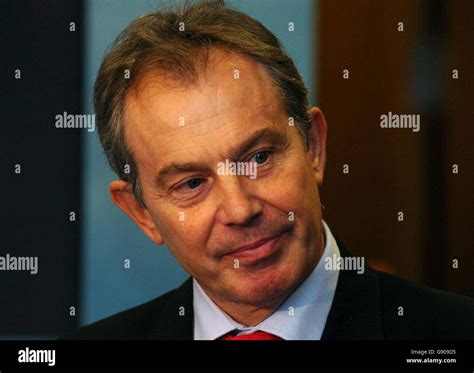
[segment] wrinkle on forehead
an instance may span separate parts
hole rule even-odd
[[[218,49],[210,52],[207,68],[201,72],[197,80],[191,85],[184,83],[178,85],[169,79],[164,78],[158,71],[151,72],[141,79],[140,85],[131,91],[127,99],[127,108],[132,103],[143,114],[153,114],[162,126],[162,131],[166,131],[166,127],[175,128],[180,117],[184,117],[186,125],[195,124],[215,118],[231,110],[247,107],[257,110],[271,105],[280,106],[281,101],[276,89],[266,70],[262,65],[248,57],[235,53]],[[202,105],[206,105],[208,110],[205,115],[201,112]],[[235,69],[239,72],[239,79],[234,79]],[[167,107],[165,112],[159,111],[160,107]],[[192,90],[193,100],[188,99]],[[269,95],[274,99],[269,103]],[[233,99],[228,100],[231,94]]]
[[[252,123],[275,122],[282,111],[282,103],[277,90],[263,65],[247,57],[234,53],[217,50],[211,53],[206,69],[192,85],[169,84],[156,71],[141,79],[140,86],[133,90],[126,99],[125,114],[125,129],[127,140],[132,150],[137,150],[133,144],[138,144],[148,152],[159,143],[165,142],[167,150],[171,150],[173,144],[178,144],[182,138],[197,138],[215,132],[221,134],[219,130],[231,123],[229,130],[223,129],[226,133],[235,131],[238,136],[236,124],[243,122]],[[235,69],[239,70],[239,79],[234,78]],[[181,150],[190,144],[181,143]],[[180,119],[184,119],[184,126],[180,126]],[[150,140],[159,137],[163,140]]]

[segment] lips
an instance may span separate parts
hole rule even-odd
[[[278,243],[286,231],[274,236],[265,238],[246,245],[241,246],[224,255],[234,259],[238,259],[240,263],[249,265],[266,259],[273,256],[277,253],[279,248]]]
[[[261,246],[279,236],[279,235],[271,237],[262,239],[253,243],[239,247],[230,254],[235,254],[243,252],[243,251],[252,250]]]

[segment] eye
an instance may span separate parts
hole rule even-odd
[[[270,151],[263,151],[256,153],[252,158],[252,160],[258,164],[262,164],[266,162],[268,159],[271,153]]]
[[[203,179],[199,178],[194,178],[185,182],[178,187],[178,189],[182,189],[180,188],[191,190],[197,189],[203,182]]]

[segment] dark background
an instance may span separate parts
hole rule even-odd
[[[82,66],[81,48],[82,36],[80,32],[57,32],[61,29],[69,29],[69,22],[74,21],[80,26],[82,15],[82,3],[75,1],[2,1],[0,7],[2,34],[2,128],[0,148],[1,192],[2,203],[0,216],[1,228],[0,255],[39,256],[39,271],[35,276],[23,271],[0,271],[0,335],[52,336],[77,326],[76,318],[69,316],[69,308],[78,304],[79,246],[79,219],[72,223],[69,219],[69,212],[74,211],[78,216],[80,205],[80,172],[81,150],[80,133],[76,131],[57,131],[54,126],[54,116],[65,111],[76,113],[81,112]],[[21,79],[15,79],[15,69],[21,69]],[[16,164],[21,165],[21,174],[14,173]]]
[[[461,0],[343,1],[321,0],[320,5],[320,63],[318,74],[320,81],[320,105],[329,124],[328,162],[322,196],[326,221],[337,227],[353,252],[367,257],[376,267],[434,287],[474,296],[473,193],[474,129],[473,125],[474,49],[474,2]],[[415,134],[409,129],[380,129],[380,114],[393,113],[421,115],[421,131]],[[350,79],[342,80],[342,69],[350,69]],[[350,164],[350,175],[342,174],[343,164]],[[452,69],[459,69],[459,80],[452,80]],[[452,164],[459,165],[459,174],[452,174]],[[404,222],[397,221],[398,211],[404,212]],[[397,31],[398,22],[404,22],[404,32]],[[453,269],[453,259],[458,259],[459,269]]]

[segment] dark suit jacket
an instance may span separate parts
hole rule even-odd
[[[336,292],[321,340],[339,339],[352,340],[413,339],[474,339],[474,299],[422,286],[391,275],[366,268],[364,274],[359,274],[355,271],[340,271]],[[140,339],[189,340],[193,339],[193,294],[192,279],[190,278],[179,287],[147,303],[120,313],[82,328],[61,339]],[[342,256],[352,256],[339,239],[338,244]],[[403,316],[399,316],[399,307],[403,307]],[[184,315],[179,313],[184,306]]]

